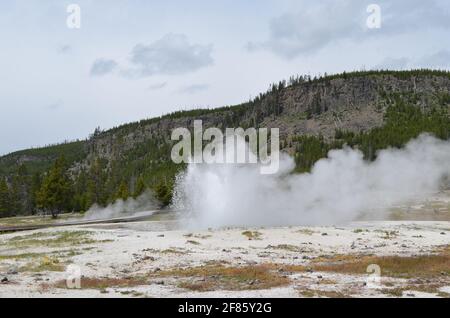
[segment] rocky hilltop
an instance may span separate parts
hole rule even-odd
[[[450,94],[450,78],[447,74],[437,75],[400,75],[401,73],[374,74],[369,75],[357,74],[311,80],[303,80],[288,86],[283,82],[273,86],[271,90],[252,101],[241,105],[210,110],[198,110],[179,113],[128,125],[104,132],[88,141],[92,153],[109,158],[113,158],[122,152],[126,152],[147,140],[161,136],[168,137],[172,129],[179,127],[192,127],[194,119],[202,119],[205,127],[257,127],[280,128],[280,133],[283,140],[289,140],[296,136],[303,135],[324,136],[328,141],[334,138],[336,129],[356,132],[367,131],[383,125],[385,111],[390,102],[388,94],[416,95],[415,105],[425,111],[431,107],[438,104]]]

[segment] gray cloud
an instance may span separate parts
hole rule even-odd
[[[148,89],[153,91],[158,90],[159,90],[166,87],[167,86],[167,82],[163,82],[159,83],[153,84],[148,87]]]
[[[73,48],[69,45],[65,44],[66,45],[62,45],[58,48],[58,52],[62,54],[66,54],[70,52],[72,49]]]
[[[350,5],[349,1],[342,2],[307,4],[301,12],[295,13],[287,13],[273,19],[270,23],[270,36],[268,40],[260,43],[249,43],[246,47],[250,50],[263,49],[267,49],[284,58],[291,59],[301,54],[313,53],[326,45],[339,39],[344,35],[347,37],[353,37],[357,33],[357,28],[361,28],[358,24],[358,16],[362,17],[362,14],[355,15],[355,12],[361,11],[362,6],[357,4]]]
[[[426,56],[419,60],[418,65],[419,66],[424,68],[445,69],[450,67],[450,51],[446,50],[443,50],[428,56]]]
[[[205,84],[194,84],[196,85],[192,85],[184,87],[179,90],[180,93],[190,94],[194,94],[209,89],[209,85]]]
[[[108,59],[100,58],[96,60],[95,60],[91,68],[90,72],[91,76],[103,76],[115,70],[118,65],[114,60]]]
[[[46,109],[51,110],[56,110],[62,107],[63,107],[64,104],[62,100],[60,99],[57,100],[50,104],[45,106]]]
[[[411,68],[443,69],[447,69],[450,68],[450,51],[446,50],[439,50],[441,51],[415,59],[404,57],[392,58],[394,57],[388,57],[383,60],[379,64],[375,65],[372,69],[378,69],[401,70]]]
[[[367,29],[366,22],[370,14],[366,12],[368,5],[373,1],[349,0],[344,0],[339,2],[317,1],[313,3],[301,1],[302,11],[297,13],[293,12],[284,14],[272,20],[269,26],[270,35],[266,41],[258,42],[249,42],[246,47],[249,51],[260,50],[268,50],[283,58],[292,59],[301,55],[314,53],[331,44],[348,40],[353,41],[362,41],[378,36],[384,36],[395,35],[432,28],[450,28],[450,15],[448,11],[441,8],[439,0],[420,1],[416,0],[398,0],[394,1],[380,0],[376,2],[381,8],[382,25],[380,29]]]
[[[382,70],[388,69],[389,70],[402,70],[407,68],[410,62],[409,58],[403,57],[397,58],[387,57],[380,63],[376,65],[373,69]]]
[[[195,71],[213,64],[213,59],[211,55],[212,51],[212,45],[207,45],[193,44],[189,43],[187,36],[182,34],[168,34],[160,39],[148,45],[142,44],[138,44],[132,49],[130,60],[132,67],[123,71],[123,75],[135,77],[146,77],[154,75],[176,75],[188,73]]]

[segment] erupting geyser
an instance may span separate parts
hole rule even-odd
[[[294,166],[293,160],[287,156],[282,156],[278,173],[274,175],[261,175],[257,165],[249,165],[224,164],[220,165],[204,164],[190,164],[185,172],[178,176],[174,196],[174,207],[185,211],[186,224],[200,228],[228,226],[273,226],[334,224],[352,221],[369,212],[376,213],[375,218],[383,217],[387,207],[429,194],[438,190],[442,179],[450,174],[450,142],[439,140],[427,134],[409,142],[404,149],[388,149],[379,152],[375,162],[364,161],[362,152],[349,148],[330,151],[328,158],[318,161],[309,174],[290,174]]]

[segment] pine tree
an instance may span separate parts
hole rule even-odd
[[[87,186],[87,191],[86,195],[87,199],[87,205],[90,206],[94,204],[98,204],[102,205],[106,204],[107,198],[105,194],[106,176],[104,170],[104,165],[102,161],[97,158],[91,166],[88,177]]]
[[[146,185],[143,177],[141,176],[137,179],[134,191],[133,197],[136,198],[143,194],[146,189]]]
[[[65,167],[65,162],[63,157],[58,158],[52,168],[44,178],[41,188],[38,194],[38,207],[51,212],[53,218],[57,218],[58,214],[68,209],[71,201],[72,193],[70,181],[66,174]]]
[[[33,202],[33,197],[31,193],[32,191],[31,186],[32,188],[32,179],[29,174],[26,164],[22,164],[18,167],[16,181],[18,183],[19,201],[18,203],[19,207],[19,213],[22,215],[28,215],[33,214],[34,207]]]
[[[161,202],[162,206],[167,206],[171,203],[172,197],[172,188],[165,182],[161,182],[156,185],[155,190],[155,194],[157,199]]]
[[[12,215],[18,215],[22,214],[23,210],[23,203],[21,197],[21,187],[20,182],[18,176],[14,176],[12,179],[10,189],[10,207],[11,211],[10,211]]]
[[[115,197],[117,198],[115,199],[121,199],[125,201],[130,197],[128,186],[126,182],[124,180],[120,185]]]
[[[83,212],[88,210],[90,206],[89,203],[89,197],[92,195],[89,195],[89,184],[86,172],[82,170],[76,179],[74,183],[74,196],[73,205],[74,211],[83,211]]]
[[[0,217],[5,217],[10,216],[10,195],[8,186],[5,179],[3,177],[0,181]]]
[[[38,207],[38,201],[37,197],[42,183],[41,176],[39,173],[35,173],[32,178],[31,180],[31,184],[29,190],[30,203],[31,207],[31,212],[33,215],[37,213]]]

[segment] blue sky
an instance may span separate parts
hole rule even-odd
[[[329,1],[285,0],[143,1],[95,0],[19,0],[0,2],[0,108],[1,154],[29,147],[86,137],[98,126],[106,129],[123,123],[159,115],[177,110],[198,107],[214,107],[239,103],[267,89],[270,84],[295,74],[331,73],[361,69],[384,68],[405,69],[417,67],[450,68],[450,5],[447,1],[391,0],[370,1],[354,0]],[[73,2],[81,7],[81,29],[68,29],[66,7]],[[377,3],[381,9],[381,29],[367,29],[367,5]]]

